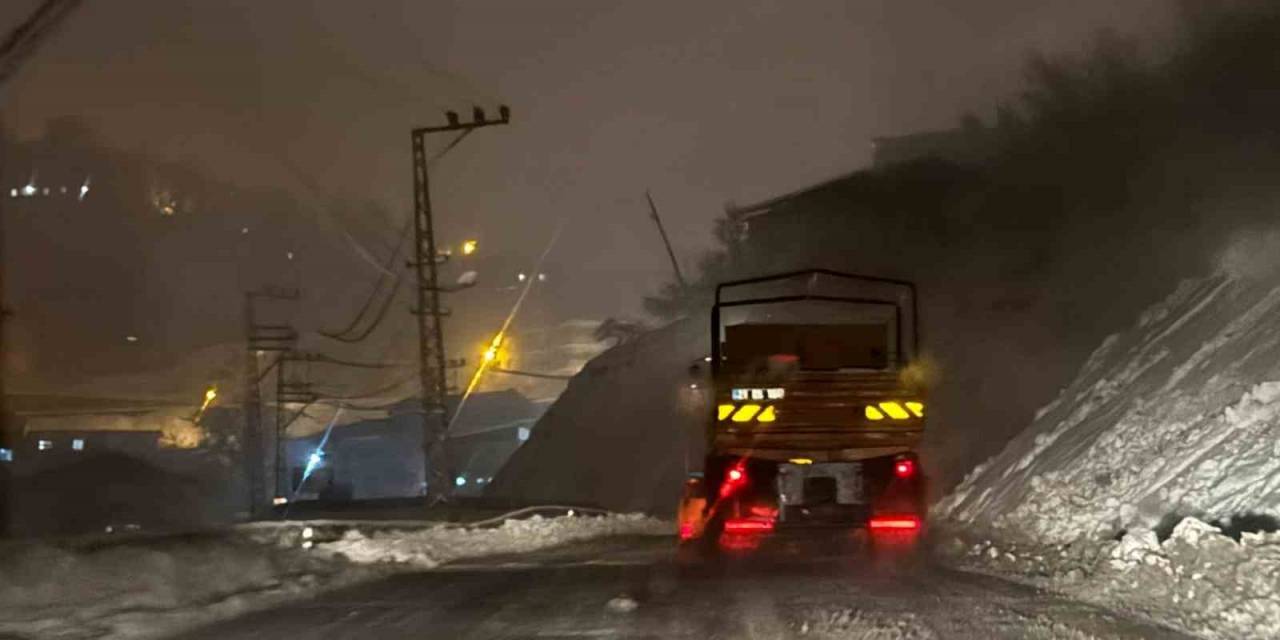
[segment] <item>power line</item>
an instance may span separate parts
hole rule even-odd
[[[385,280],[384,276],[379,277],[361,309],[346,328],[338,332],[317,332],[322,336],[342,342],[353,343],[363,341],[380,325],[391,305],[402,281],[401,273],[397,272],[394,277],[391,293],[387,295],[374,320],[358,336],[348,336],[362,320],[376,298]],[[404,244],[413,228],[414,216],[407,219],[402,229],[397,243],[384,272],[388,272],[402,253]],[[473,129],[464,130],[428,161],[428,167],[432,167],[471,133]]]

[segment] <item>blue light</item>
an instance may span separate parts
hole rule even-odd
[[[457,476],[455,479],[455,485],[459,487],[465,486],[467,481],[465,477],[461,476]]]
[[[323,452],[317,450],[310,454],[303,475],[303,482],[313,473],[313,471],[323,463]]]

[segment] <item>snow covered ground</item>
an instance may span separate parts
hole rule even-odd
[[[217,534],[141,539],[121,542],[80,540],[56,543],[10,542],[0,548],[0,636],[11,633],[24,638],[137,638],[156,637],[399,571],[419,570],[462,558],[532,551],[584,539],[614,535],[671,534],[672,524],[637,515],[544,518],[536,515],[527,519],[500,521],[491,527],[473,528],[427,523],[408,526],[404,523],[314,522],[260,523]]]
[[[1107,338],[1059,397],[1040,411],[1032,424],[999,454],[979,467],[934,508],[934,518],[947,530],[964,532],[945,547],[949,556],[968,567],[1012,573],[1104,605],[1137,609],[1210,638],[1280,637],[1280,534],[1274,532],[1280,522],[1280,281],[1276,267],[1280,244],[1265,236],[1229,251],[1217,275],[1181,284],[1166,300],[1145,312],[1129,331]]]

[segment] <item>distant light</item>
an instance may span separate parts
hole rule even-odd
[[[566,515],[569,517],[574,517],[575,515],[575,510],[571,509],[569,509]]]
[[[813,464],[813,460],[810,458],[793,458],[789,460],[790,463],[798,465],[809,465]]]
[[[85,442],[82,438],[77,438],[72,440],[71,448],[75,451],[83,451],[85,447]]]
[[[30,197],[35,195],[38,189],[32,184],[27,184],[22,188],[21,192],[23,196]]]
[[[62,194],[66,194],[67,192],[67,188],[65,185],[60,187],[60,193]]]
[[[475,481],[477,485],[481,485],[485,484],[486,480],[486,479],[482,477],[478,477]]]
[[[53,442],[49,440],[40,439],[37,443],[37,449],[41,451],[51,450],[53,447]]]
[[[311,539],[314,535],[314,530],[311,526],[307,526],[302,530],[301,535],[303,539]]]
[[[292,260],[294,259],[294,253],[290,251],[286,253],[287,259],[291,261]]]
[[[81,186],[79,190],[79,194],[78,199],[82,201],[90,190],[90,178],[87,177],[83,184]]]
[[[13,199],[14,198],[18,197],[19,193],[17,188],[11,188],[10,191],[10,195]]]
[[[546,280],[546,274],[544,273],[539,273],[537,276],[538,281],[545,282]]]
[[[313,467],[318,465],[322,463],[323,458],[321,454],[317,452],[313,452],[308,459],[308,465]]]
[[[265,352],[262,350],[257,350],[255,354],[257,357],[261,357],[265,355]]]
[[[242,235],[245,235],[249,233],[249,228],[247,227],[242,227],[241,231]]]
[[[287,497],[279,496],[274,497],[272,502],[274,506],[279,506],[287,504],[289,501]]]
[[[312,540],[305,540],[301,546],[302,549],[307,550],[312,548],[314,544]]]
[[[125,338],[127,342],[134,343],[138,342],[138,337],[134,335],[129,335]]]
[[[205,399],[206,403],[211,402],[217,397],[216,387],[210,387],[205,393]]]
[[[711,356],[707,356],[703,358],[704,362],[710,362],[712,361],[712,357]]]
[[[517,431],[517,440],[523,442],[529,439],[531,433],[529,427],[519,427]]]
[[[478,245],[477,240],[466,240],[462,245],[461,250],[463,255],[467,256],[471,255],[476,252]]]
[[[8,448],[4,448],[0,447],[0,462],[13,462],[13,451]]]
[[[697,383],[691,383],[690,382],[689,387],[691,390],[695,390],[699,388]]]
[[[518,281],[522,282],[526,281],[527,277],[526,273],[520,272],[517,276]]]
[[[50,190],[48,187],[44,187],[42,191],[42,195],[46,196],[50,195]]]
[[[459,487],[465,486],[467,482],[464,476],[457,476],[455,479],[455,485]]]

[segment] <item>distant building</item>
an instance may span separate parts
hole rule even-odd
[[[323,434],[290,440],[286,445],[291,490],[296,491],[296,499],[358,500],[418,496],[425,492],[421,420],[417,398],[405,400],[389,408],[391,415],[384,419],[362,421],[333,428],[306,481],[302,482],[308,464],[321,445]],[[448,449],[453,472],[454,493],[461,495],[478,495],[509,456],[527,440],[534,424],[545,410],[545,404],[533,402],[519,392],[508,390],[472,394],[451,430]],[[449,415],[457,410],[457,396],[449,400]]]
[[[878,137],[872,139],[873,157],[872,161],[873,167],[882,167],[927,159],[940,160],[960,165],[972,165],[980,163],[987,158],[992,149],[992,137],[989,130],[975,120],[963,127],[955,129]]]

